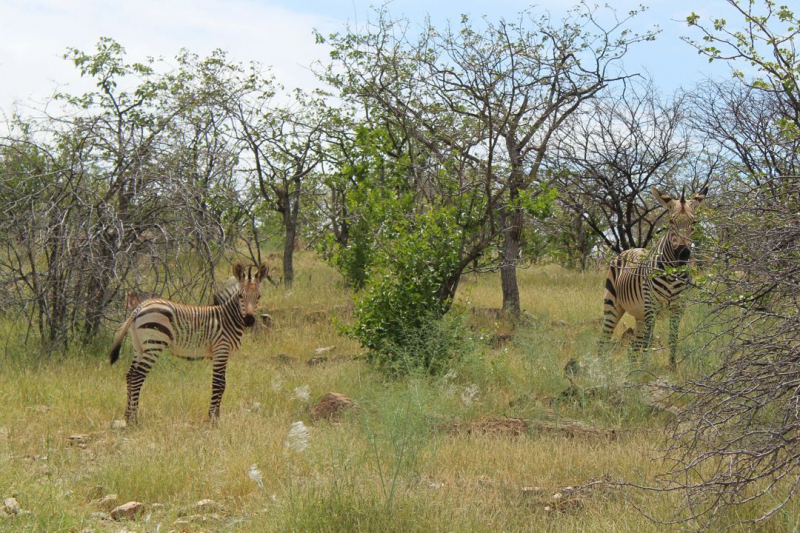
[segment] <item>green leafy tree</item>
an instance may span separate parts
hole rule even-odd
[[[386,11],[379,11],[377,21],[363,31],[331,36],[333,66],[329,69],[327,78],[345,97],[357,95],[379,119],[392,122],[404,135],[440,158],[453,156],[477,169],[482,182],[474,187],[484,197],[489,216],[486,221],[503,236],[497,265],[501,272],[504,309],[514,316],[521,314],[516,272],[524,219],[523,196],[541,191],[545,155],[552,136],[570,115],[609,83],[629,77],[614,67],[632,44],[655,37],[651,31],[638,35],[625,28],[628,18],[605,26],[598,11],[582,3],[563,21],[555,22],[548,16],[524,11],[516,22],[474,22],[464,16],[457,28],[440,29],[430,25],[418,33],[410,33],[408,20],[392,20]]]

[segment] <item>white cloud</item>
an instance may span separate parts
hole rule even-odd
[[[227,0],[223,2],[212,0],[143,0],[135,2],[106,2],[99,0],[73,0],[68,3],[51,0],[41,0],[32,2],[0,2],[0,18],[3,22],[3,37],[0,43],[0,108],[5,108],[15,99],[43,98],[50,95],[56,83],[69,84],[71,90],[80,90],[87,85],[79,79],[78,71],[67,61],[61,58],[69,46],[90,52],[100,36],[112,37],[126,48],[128,60],[140,60],[149,55],[162,57],[169,62],[183,47],[204,56],[217,47],[226,50],[232,60],[246,62],[254,60],[273,67],[274,74],[287,87],[313,85],[314,78],[307,68],[314,60],[324,58],[327,53],[325,48],[314,43],[312,28],[328,32],[335,26],[331,19],[293,12],[279,6],[261,4],[246,0]]]
[[[52,93],[56,83],[67,84],[70,92],[78,92],[90,86],[90,82],[79,78],[77,70],[61,57],[69,46],[90,52],[100,36],[112,37],[126,48],[129,60],[140,60],[149,55],[162,57],[170,62],[182,47],[204,56],[216,48],[226,50],[231,60],[247,63],[254,60],[271,67],[277,79],[288,88],[314,86],[315,80],[308,67],[313,61],[327,57],[327,48],[314,43],[312,29],[317,28],[325,34],[343,29],[346,21],[362,24],[371,18],[369,5],[382,5],[382,0],[164,0],[118,1],[84,0],[0,0],[0,22],[3,28],[0,43],[0,110],[8,109],[13,99],[42,99]],[[665,31],[655,43],[644,43],[632,48],[625,62],[629,71],[649,70],[663,88],[670,90],[680,85],[687,86],[712,71],[723,72],[722,65],[712,67],[690,47],[678,39],[689,32],[682,20],[698,3],[691,0],[652,0],[650,9],[634,20],[633,27],[641,31],[657,22]],[[492,19],[511,18],[531,4],[521,0],[499,0],[489,3],[484,0],[469,0],[433,2],[426,0],[392,0],[387,7],[395,15],[405,15],[420,25],[428,11],[438,25],[448,19],[457,23],[461,12],[470,12],[474,19],[485,13]],[[554,16],[568,4],[554,0],[539,0],[537,10],[552,9]],[[620,14],[639,5],[639,0],[621,0],[615,4]]]

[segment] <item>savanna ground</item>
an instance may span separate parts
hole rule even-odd
[[[576,273],[551,265],[519,271],[525,322],[514,329],[481,309],[501,307],[497,275],[470,276],[459,290],[455,314],[462,316],[443,327],[462,328],[463,354],[444,377],[388,379],[359,359],[359,345],[340,335],[337,323],[346,323],[350,294],[342,288],[337,274],[310,254],[299,254],[293,291],[264,284],[262,306],[275,317],[271,329],[247,333],[242,349],[230,360],[221,420],[213,425],[206,420],[211,380],[210,363],[162,357],[144,384],[139,426],[120,429],[111,425],[125,410],[125,373],[130,362],[130,341],[125,341],[121,362],[112,367],[107,361],[108,342],[43,359],[22,346],[25,328],[8,318],[1,324],[4,355],[0,361],[0,498],[15,497],[24,513],[0,520],[2,531],[416,531],[661,531],[669,528],[647,519],[643,513],[668,520],[681,496],[592,483],[607,480],[650,484],[667,466],[657,458],[670,412],[662,409],[648,381],[673,381],[703,372],[712,362],[695,354],[681,362],[677,373],[670,372],[662,340],[633,372],[622,344],[608,358],[595,355],[605,272]],[[360,405],[335,421],[311,421],[310,406],[331,391],[347,395]],[[145,503],[145,513],[122,524],[97,517],[112,504],[99,502],[107,494],[117,494],[117,504],[133,500]],[[705,311],[693,305],[682,321],[681,354],[694,353],[703,339],[687,335]],[[798,506],[794,503],[764,529],[770,531],[798,530]],[[295,421],[304,421],[310,431],[306,449],[287,446],[287,434]],[[724,522],[754,515],[757,507],[736,509]],[[321,364],[308,365],[318,348],[330,348]],[[217,502],[212,511],[195,507],[202,498]],[[666,320],[660,320],[656,334],[666,339]]]

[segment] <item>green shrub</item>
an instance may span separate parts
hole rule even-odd
[[[457,276],[456,272],[459,263],[458,250],[454,243],[458,241],[458,230],[446,210],[442,209],[415,216],[412,220],[402,220],[392,228],[393,238],[384,240],[385,246],[378,251],[365,287],[356,305],[356,322],[348,332],[369,349],[368,360],[392,374],[402,374],[418,368],[433,374],[444,368],[457,350],[459,332],[458,320],[442,320],[451,303],[449,285]]]

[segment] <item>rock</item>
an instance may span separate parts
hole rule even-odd
[[[113,509],[118,506],[119,499],[117,494],[111,493],[113,494],[108,494],[97,500],[94,503],[96,506],[107,511]]]
[[[211,499],[203,499],[196,502],[194,505],[183,508],[178,512],[178,516],[183,520],[192,521],[197,521],[201,518],[205,521],[206,515],[220,517],[219,513],[226,513],[223,505]]]
[[[323,356],[314,356],[307,361],[307,365],[310,366],[315,366],[326,363],[329,359],[327,357]]]
[[[314,351],[315,355],[320,355],[333,351],[336,347],[334,344],[333,346],[321,347],[316,348]]]
[[[262,324],[266,327],[271,327],[273,323],[273,319],[271,315],[266,313],[263,313],[260,315]]]
[[[127,423],[126,421],[122,419],[117,419],[119,420],[113,420],[111,423],[111,428],[114,429],[123,429],[127,427]]]
[[[134,518],[143,512],[145,508],[144,504],[134,501],[130,501],[113,509],[110,514],[111,518],[118,521],[123,519]]]
[[[224,511],[224,507],[220,504],[210,499],[203,499],[195,503],[194,508],[198,511],[202,512],[206,512],[217,511],[217,512]]]
[[[110,515],[108,513],[104,512],[94,512],[90,514],[91,517],[98,520],[102,520],[111,521],[112,519]]]
[[[553,322],[550,324],[554,327],[565,327],[568,325],[567,321],[563,320],[558,320]]]
[[[344,411],[357,406],[355,402],[344,395],[334,392],[330,392],[323,397],[316,405],[311,408],[311,419],[315,421],[325,419],[338,419]]]
[[[17,501],[14,497],[8,497],[3,500],[3,505],[2,510],[5,514],[10,515],[19,515],[21,510],[19,505]]]
[[[212,521],[219,521],[224,520],[222,516],[216,513],[212,513],[208,515],[197,514],[189,515],[181,518],[175,521],[173,525],[182,526],[188,526],[192,523],[202,523]]]

